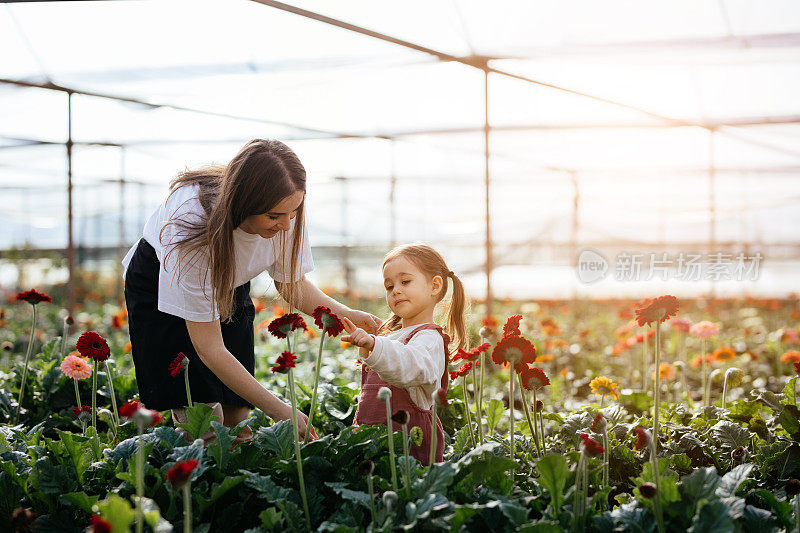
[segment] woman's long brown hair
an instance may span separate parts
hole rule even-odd
[[[234,279],[235,265],[233,232],[248,216],[266,213],[285,198],[297,191],[306,191],[306,172],[298,157],[290,148],[280,141],[257,139],[246,144],[226,166],[212,165],[180,173],[170,184],[170,196],[182,186],[199,185],[199,200],[206,215],[205,220],[197,221],[177,219],[170,222],[180,229],[180,237],[167,255],[179,249],[178,265],[183,264],[184,259],[191,260],[199,254],[207,254],[211,275],[212,301],[216,302],[221,321],[230,321],[234,310]],[[284,273],[290,272],[288,292],[290,305],[295,306],[295,280],[304,229],[304,198],[297,210],[291,244],[287,246],[286,232],[279,232],[280,246],[284,253],[281,259]]]
[[[462,282],[455,274],[451,274],[443,257],[429,245],[422,243],[416,243],[399,246],[393,249],[385,257],[383,264],[384,267],[389,261],[402,256],[413,262],[428,279],[438,276],[442,277],[442,289],[439,294],[437,302],[441,301],[447,295],[450,278],[453,282],[453,288],[451,301],[447,311],[445,331],[452,341],[454,347],[446,346],[448,356],[454,354],[459,349],[468,349],[467,338],[464,316],[469,304]],[[379,334],[400,329],[402,319],[398,316],[393,314],[379,329]]]

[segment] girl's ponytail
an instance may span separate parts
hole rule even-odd
[[[453,280],[453,289],[451,302],[447,314],[447,322],[446,330],[453,342],[453,348],[450,353],[454,353],[459,349],[464,350],[468,349],[467,342],[468,342],[464,317],[468,303],[463,285],[459,278],[453,272],[449,272],[445,275]]]

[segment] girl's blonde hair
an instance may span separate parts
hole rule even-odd
[[[460,349],[466,350],[468,346],[464,317],[469,304],[461,281],[448,267],[443,257],[429,245],[422,243],[413,243],[399,246],[390,251],[384,258],[383,267],[390,261],[399,257],[404,257],[416,265],[429,280],[438,275],[442,278],[442,289],[438,297],[437,303],[445,298],[449,285],[449,280],[452,279],[453,290],[450,304],[447,311],[445,331],[451,340],[452,349],[446,345],[447,356],[454,354]],[[399,316],[394,314],[380,327],[379,334],[400,329],[402,320]]]
[[[235,261],[233,232],[248,216],[266,213],[285,198],[297,191],[306,191],[306,172],[297,155],[284,143],[269,139],[255,139],[246,144],[226,166],[212,165],[195,170],[187,170],[179,174],[170,184],[171,195],[182,186],[199,185],[199,200],[207,217],[199,222],[177,219],[170,222],[180,229],[182,237],[168,254],[180,249],[178,265],[190,254],[195,255],[207,251],[211,276],[212,300],[216,302],[221,321],[230,322],[234,308],[234,283]],[[287,246],[286,232],[279,232],[278,236],[283,254],[281,259],[284,273],[289,272],[288,301],[291,307],[298,292],[295,281],[304,230],[304,198],[297,210],[291,242],[291,246]]]

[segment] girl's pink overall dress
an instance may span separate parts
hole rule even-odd
[[[391,406],[393,415],[401,410],[405,410],[409,416],[409,421],[407,425],[410,431],[414,426],[420,427],[423,433],[423,439],[421,445],[417,446],[412,442],[409,453],[425,466],[429,465],[429,457],[432,434],[432,411],[422,409],[415,404],[406,389],[390,385],[379,377],[377,372],[373,371],[365,365],[362,368],[361,391],[354,421],[354,425],[386,425],[386,407],[384,402],[377,397],[378,392],[381,387],[387,387],[392,391]],[[433,324],[424,324],[413,330],[402,342],[406,345],[415,334],[422,330],[435,329],[443,336],[446,351],[450,341],[448,336],[443,332],[441,327]],[[441,423],[437,416],[437,435],[435,461],[439,462],[443,461],[444,442],[444,435]],[[442,353],[445,360],[445,369],[441,379],[441,385],[446,391],[449,384],[449,378],[446,353]],[[402,426],[393,421],[393,430],[398,431],[402,430]]]

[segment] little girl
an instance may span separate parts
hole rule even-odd
[[[464,314],[466,299],[462,283],[448,267],[440,254],[426,244],[402,245],[388,253],[383,264],[383,276],[387,302],[393,314],[381,328],[376,336],[356,327],[345,317],[344,322],[347,334],[341,339],[361,348],[359,355],[363,363],[361,384],[362,388],[355,417],[354,424],[386,425],[386,404],[377,397],[380,388],[387,387],[392,391],[391,402],[392,414],[404,409],[409,415],[408,427],[420,426],[424,435],[421,445],[412,445],[410,453],[424,465],[428,465],[432,430],[432,398],[440,387],[447,389],[449,356],[459,348],[466,349]],[[452,279],[452,300],[447,313],[447,326],[445,330],[432,321],[435,306],[445,297]],[[437,419],[436,462],[443,461],[444,437],[441,422]],[[455,337],[454,348],[450,347],[451,334]],[[400,430],[401,426],[393,421],[394,430]]]

